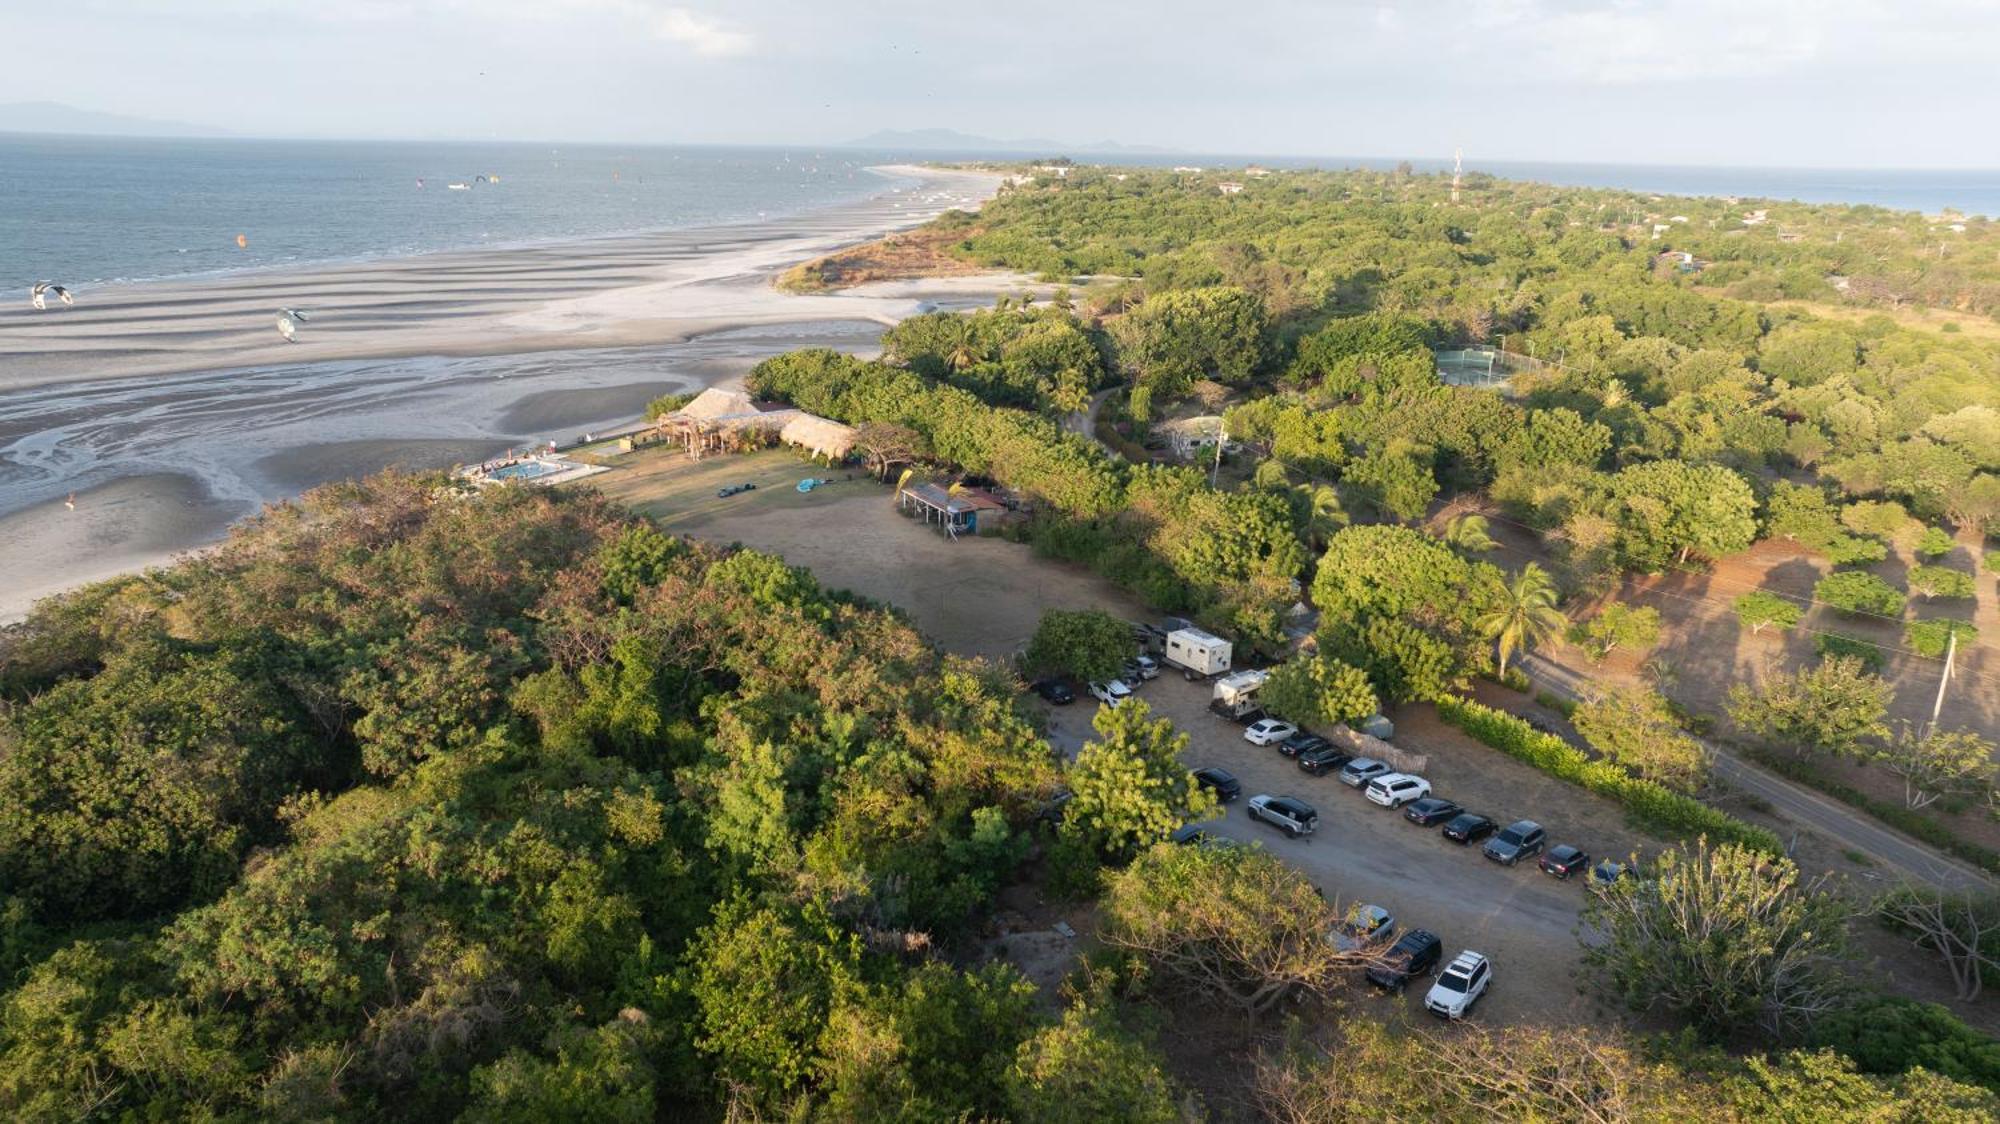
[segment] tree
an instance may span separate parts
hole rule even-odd
[[[1876,905],[1877,915],[1891,928],[1903,933],[1918,947],[1938,954],[1954,979],[1960,1001],[1977,1000],[1987,974],[2000,974],[2000,899],[1990,894],[1954,894],[1928,888],[1904,887],[1886,894]]]
[[[1226,1004],[1253,1021],[1293,994],[1323,994],[1337,985],[1372,952],[1341,953],[1330,946],[1325,936],[1339,915],[1304,876],[1261,848],[1159,846],[1139,856],[1129,868],[1111,878],[1102,901],[1105,919],[1100,935],[1108,946],[1141,956],[1163,981]]]
[[[1612,691],[1579,705],[1570,719],[1589,744],[1617,764],[1638,775],[1684,793],[1697,793],[1707,782],[1713,755],[1704,744],[1681,731],[1665,699],[1654,691],[1636,688]]]
[[[1063,830],[1091,841],[1105,856],[1121,859],[1162,839],[1183,824],[1212,817],[1219,808],[1211,791],[1197,782],[1178,757],[1187,744],[1187,735],[1176,732],[1168,719],[1152,719],[1150,708],[1137,698],[1118,706],[1100,708],[1092,722],[1098,738],[1084,746],[1068,770],[1068,785],[1074,796],[1064,815]]]
[[[913,463],[925,456],[929,445],[916,430],[908,426],[891,422],[869,421],[857,426],[855,446],[863,455],[870,468],[879,478],[886,479],[890,471],[897,466]]]
[[[1101,610],[1074,611],[1053,609],[1044,613],[1028,646],[1024,658],[1029,668],[1037,672],[1066,674],[1085,681],[1102,681],[1116,676],[1137,651],[1131,624]]]
[[[1153,293],[1135,310],[1116,321],[1114,331],[1123,361],[1137,371],[1138,379],[1162,401],[1171,401],[1185,394],[1195,380],[1209,376],[1228,384],[1243,383],[1262,362],[1267,317],[1261,300],[1244,289],[1220,286]]]
[[[1472,554],[1489,552],[1497,548],[1498,544],[1490,535],[1490,524],[1485,516],[1474,513],[1467,513],[1454,518],[1447,525],[1441,539],[1446,545],[1463,554]]]
[[[1009,1105],[1016,1119],[1068,1124],[1094,1124],[1101,1121],[1123,1124],[1180,1124],[1186,1117],[1181,1110],[1181,1095],[1153,1052],[1122,1031],[1108,1013],[1090,1007],[1072,1006],[1059,1023],[1044,1028],[1022,1043],[1005,1079]]]
[[[1613,652],[1622,649],[1644,654],[1658,643],[1661,632],[1661,618],[1658,610],[1649,606],[1635,607],[1622,602],[1613,602],[1573,632],[1572,639],[1583,645],[1593,662],[1601,662]]]
[[[1945,618],[1930,618],[1908,622],[1905,628],[1905,642],[1913,652],[1922,657],[1935,659],[1944,657],[1950,649],[1952,637],[1956,637],[1958,648],[1964,649],[1976,639],[1978,629],[1970,622]]]
[[[1945,797],[1982,794],[1991,790],[2000,764],[1995,762],[1996,745],[1969,730],[1947,731],[1933,730],[1921,737],[1906,727],[1874,753],[1871,759],[1904,780],[1906,806],[1913,809],[1926,807]]]
[[[1893,693],[1886,681],[1865,672],[1860,659],[1833,655],[1814,667],[1771,676],[1758,689],[1738,684],[1730,690],[1729,714],[1736,724],[1768,744],[1785,748],[1801,759],[1816,754],[1842,756],[1858,754],[1864,740],[1888,733],[1882,721]]]
[[[1910,592],[1930,600],[1935,598],[1958,599],[1971,599],[1975,593],[1975,580],[1973,575],[1947,567],[1931,565],[1918,565],[1909,570],[1907,581]]]
[[[1765,628],[1775,626],[1781,631],[1788,631],[1800,623],[1804,611],[1794,602],[1777,594],[1760,590],[1738,597],[1734,603],[1737,616],[1741,625],[1749,629],[1753,635],[1760,634]]]
[[[1827,876],[1804,880],[1795,864],[1732,844],[1711,848],[1704,842],[1663,851],[1643,878],[1629,878],[1595,888],[1583,911],[1585,965],[1597,988],[1636,1011],[1664,1011],[1685,1019],[1705,1035],[1720,1038],[1757,1028],[1773,1035],[1787,1034],[1836,1006],[1842,995],[1847,909],[1845,902],[1827,887]]]
[[[1933,526],[1926,528],[1913,547],[1914,551],[1918,556],[1930,560],[1940,559],[1950,554],[1955,548],[1956,544],[1950,533],[1941,528]]]
[[[1858,615],[1894,616],[1900,613],[1904,604],[1904,597],[1877,575],[1859,571],[1838,571],[1815,583],[1813,594],[1815,599],[1839,610]]]
[[[1386,517],[1407,522],[1421,518],[1437,494],[1438,486],[1432,467],[1432,451],[1397,438],[1354,459],[1345,470],[1342,481],[1361,491],[1373,507]]]
[[[1671,558],[1683,563],[1696,553],[1716,559],[1748,548],[1756,535],[1756,500],[1747,482],[1737,473],[1718,465],[1692,465],[1678,461],[1652,461],[1626,467],[1611,480],[1621,534],[1620,551],[1631,565],[1648,570],[1662,569]]]
[[[1268,712],[1306,727],[1324,728],[1361,719],[1377,712],[1379,705],[1366,672],[1322,653],[1301,654],[1274,669],[1259,694]]]
[[[1476,622],[1478,630],[1495,644],[1498,674],[1504,679],[1509,659],[1514,652],[1527,650],[1563,633],[1569,621],[1557,607],[1559,593],[1552,578],[1534,562],[1528,562],[1510,580],[1494,581],[1491,606]]]

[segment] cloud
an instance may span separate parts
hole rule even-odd
[[[671,7],[655,13],[651,21],[654,34],[664,40],[686,46],[696,54],[709,57],[730,57],[748,53],[754,45],[754,39],[749,33],[724,24],[720,21],[685,8]]]

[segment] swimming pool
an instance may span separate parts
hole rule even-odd
[[[496,469],[487,474],[489,479],[502,480],[529,480],[563,471],[563,466],[540,461],[525,461]]]

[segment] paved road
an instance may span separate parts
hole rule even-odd
[[[1712,743],[1716,774],[1728,783],[1768,802],[1779,814],[1838,843],[1866,853],[1912,879],[1951,891],[1992,891],[1994,881],[1983,872],[1881,824],[1870,816],[1799,784],[1761,768]],[[1523,657],[1519,665],[1539,686],[1572,699],[1579,697],[1583,679],[1576,673],[1533,653]]]

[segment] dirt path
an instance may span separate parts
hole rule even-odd
[[[1723,748],[1709,745],[1715,756],[1715,774],[1730,785],[1766,801],[1788,819],[1871,856],[1911,879],[1955,891],[1991,891],[1994,882],[1982,872],[1888,828],[1871,817],[1750,763]],[[1579,698],[1588,678],[1541,655],[1530,653],[1518,662],[1539,687],[1571,699]]]

